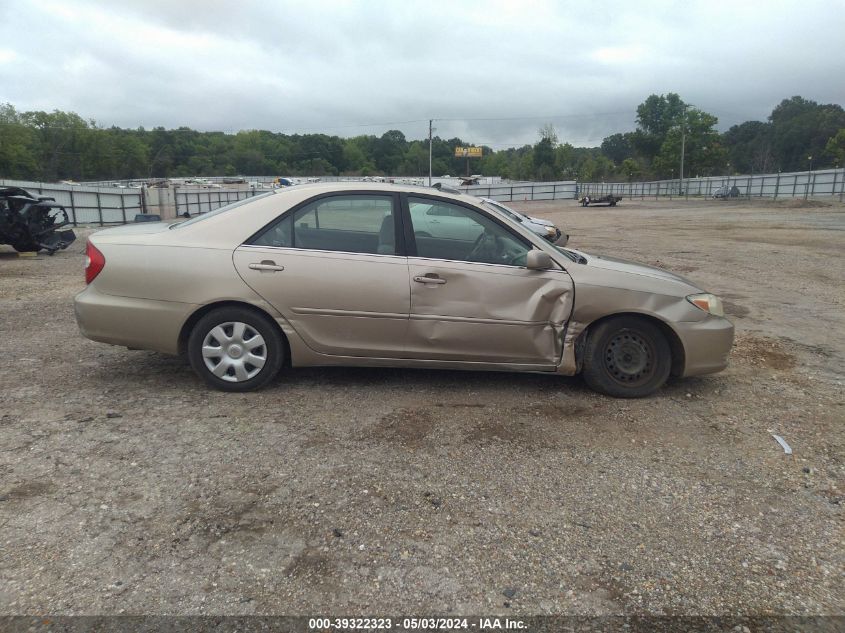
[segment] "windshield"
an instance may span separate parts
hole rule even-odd
[[[175,229],[191,225],[248,203],[271,195],[275,195],[275,191],[268,191],[268,192],[246,198],[221,207],[209,212],[203,213],[186,221],[172,224],[169,228]]]
[[[521,215],[505,206],[488,200],[484,200],[483,204],[489,208],[497,212],[505,215],[515,221],[522,223],[523,219]]]

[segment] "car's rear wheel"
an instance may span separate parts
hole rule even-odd
[[[623,316],[610,319],[599,324],[589,332],[584,352],[583,376],[586,382],[592,389],[615,397],[636,398],[649,395],[662,386],[668,378],[671,368],[671,351],[668,341],[657,326],[642,318]]]
[[[211,311],[198,321],[192,330],[188,342],[188,356],[194,371],[210,385],[220,390],[241,392],[258,389],[264,386],[277,375],[284,361],[285,349],[277,328],[268,317],[250,309],[234,307],[226,307]]]

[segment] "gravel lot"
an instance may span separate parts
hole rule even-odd
[[[513,205],[556,221],[572,235],[571,246],[666,266],[724,297],[738,333],[731,367],[723,374],[674,382],[653,398],[637,401],[614,400],[588,391],[579,378],[408,370],[295,369],[263,392],[241,395],[208,391],[180,358],[95,344],[78,335],[70,300],[83,286],[83,240],[53,257],[22,258],[0,248],[0,614],[474,614],[841,614],[845,611],[843,565],[845,321],[843,302],[845,205],[810,201],[625,201],[618,208],[580,208],[570,201]],[[788,457],[770,435],[783,435],[795,452]]]

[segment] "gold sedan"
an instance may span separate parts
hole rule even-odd
[[[678,276],[656,268],[557,247],[473,197],[417,187],[370,183],[338,183],[299,186],[278,190],[178,223],[146,223],[103,230],[90,236],[87,248],[86,289],[75,297],[75,313],[82,334],[95,341],[188,356],[195,371],[212,387],[230,391],[252,390],[270,383],[283,367],[330,365],[434,368],[582,374],[590,387],[617,397],[641,397],[656,391],[670,377],[720,372],[727,364],[734,333],[718,298]],[[446,209],[454,226],[448,237],[432,235],[430,227],[442,217],[428,216],[432,208]]]

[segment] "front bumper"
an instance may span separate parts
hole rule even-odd
[[[182,326],[197,307],[192,304],[125,297],[103,294],[90,285],[74,298],[74,311],[80,331],[85,337],[95,341],[134,348],[151,350],[172,354],[178,354],[178,339]]]
[[[671,324],[681,340],[684,351],[684,361],[683,376],[692,376],[718,372],[723,370],[727,367],[734,337],[734,326],[730,321],[721,317],[709,316],[702,321],[690,322],[675,322]]]

